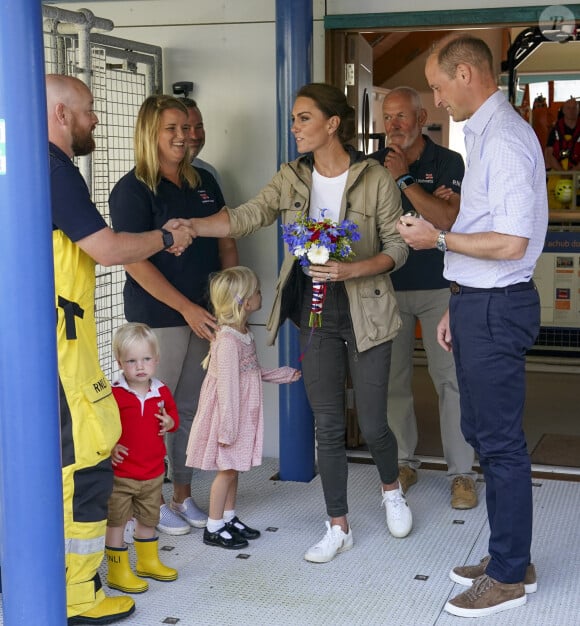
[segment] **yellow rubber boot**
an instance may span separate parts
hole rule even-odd
[[[115,597],[105,597],[99,604],[87,611],[79,615],[69,617],[67,621],[67,626],[73,626],[77,624],[104,624],[115,623],[120,620],[129,616],[135,611],[135,604],[132,598],[125,596],[119,596]]]
[[[177,579],[178,575],[177,570],[167,567],[159,560],[158,551],[158,536],[151,539],[139,539],[135,536],[134,543],[137,555],[136,572],[138,575],[154,579],[160,581],[172,581]]]
[[[148,583],[135,575],[131,571],[127,547],[119,548],[106,547],[106,554],[108,566],[108,570],[107,583],[109,587],[128,593],[142,593],[148,590]]]

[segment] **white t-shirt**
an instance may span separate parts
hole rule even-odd
[[[314,167],[313,171],[310,210],[309,213],[310,217],[317,220],[321,220],[325,218],[338,222],[339,218],[342,199],[344,193],[348,172],[348,170],[338,176],[330,178],[320,175]],[[324,215],[321,213],[324,209]]]

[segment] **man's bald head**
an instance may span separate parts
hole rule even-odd
[[[47,113],[49,140],[70,156],[79,156],[91,153],[95,147],[92,133],[99,120],[93,110],[93,97],[87,86],[80,80],[74,77],[52,74],[48,74],[46,78]]]

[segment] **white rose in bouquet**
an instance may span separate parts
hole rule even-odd
[[[323,265],[329,260],[330,256],[329,250],[326,247],[318,245],[312,245],[308,251],[307,256],[311,264],[318,265]]]

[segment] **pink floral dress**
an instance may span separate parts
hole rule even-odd
[[[282,367],[270,370],[263,370],[258,363],[253,333],[243,334],[228,326],[222,326],[211,345],[211,356],[206,376],[201,389],[198,407],[191,430],[187,450],[186,465],[207,470],[224,470],[229,469],[244,471],[261,464],[263,443],[263,399],[262,380],[279,384],[291,382],[296,370],[290,367]]]

